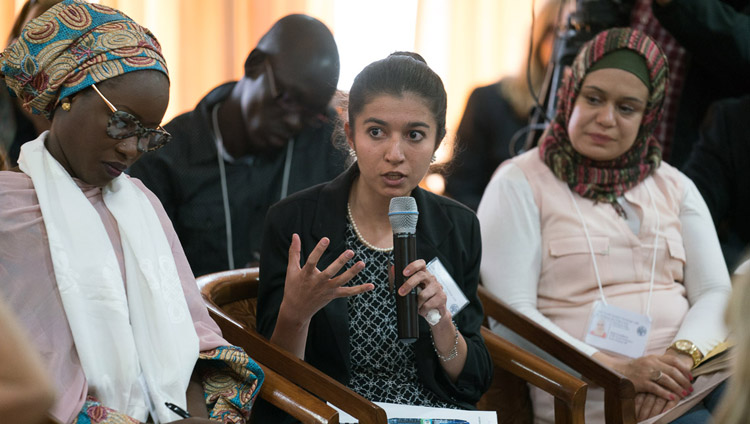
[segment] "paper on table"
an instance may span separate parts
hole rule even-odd
[[[373,402],[384,410],[388,418],[412,418],[435,419],[459,419],[467,421],[471,424],[498,424],[496,411],[457,410],[453,409],[419,406],[403,405],[379,402]],[[339,411],[339,424],[359,423],[355,418],[333,405],[329,404],[330,406]]]

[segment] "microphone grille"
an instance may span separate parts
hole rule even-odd
[[[402,197],[395,197],[391,199],[389,209],[389,218],[393,233],[396,234],[406,233],[413,234],[415,233],[418,219],[418,212],[416,202],[413,197],[406,196]]]

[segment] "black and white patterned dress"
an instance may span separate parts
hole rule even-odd
[[[366,264],[365,268],[349,282],[347,286],[371,283],[375,285],[374,290],[348,298],[349,331],[351,351],[350,355],[352,367],[349,388],[372,401],[414,405],[455,408],[456,407],[441,400],[418,380],[416,369],[416,358],[413,344],[404,344],[398,340],[396,325],[396,308],[393,293],[389,290],[388,270],[393,258],[393,251],[377,251],[367,247],[359,240],[351,224],[347,221],[346,240],[346,247],[354,251],[355,255],[346,266],[350,267],[360,260]]]

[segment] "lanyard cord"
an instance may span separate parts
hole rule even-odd
[[[656,206],[653,194],[648,184],[644,182],[646,188],[649,195],[656,218],[656,226],[654,242],[654,250],[652,262],[651,273],[651,277],[649,290],[649,294],[647,302],[647,306],[646,315],[651,319],[650,313],[650,309],[654,284],[654,278],[656,261],[658,245],[660,226],[660,215]]]
[[[589,251],[591,256],[596,279],[602,300],[605,305],[608,305],[604,294],[599,272],[596,260],[594,251],[587,227],[586,223],[580,210],[574,198],[571,190],[567,190],[570,196],[572,202],[575,208],[583,228],[586,239],[589,247]]]
[[[653,290],[655,269],[659,235],[660,227],[660,215],[655,203],[653,195],[648,183],[644,180],[644,184],[649,195],[652,207],[656,217],[656,226],[653,250],[653,256],[650,281],[649,292],[647,303],[646,314],[650,320],[650,311],[651,299]],[[601,298],[604,304],[608,306],[604,293],[593,247],[586,223],[571,190],[567,190],[571,199],[583,228],[588,245]]]
[[[287,144],[287,153],[285,158],[284,173],[283,171],[282,184],[281,191],[279,200],[283,200],[288,194],[288,188],[290,176],[294,144],[294,139],[290,138]]]
[[[230,270],[235,270],[234,263],[231,214],[230,214],[226,175],[224,161],[220,152],[223,148],[223,141],[218,123],[218,109],[220,104],[218,103],[212,108],[212,121],[215,140],[217,147],[217,155],[220,174],[222,194],[226,228],[228,265]]]

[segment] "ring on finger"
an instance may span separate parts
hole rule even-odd
[[[664,375],[662,371],[660,370],[655,370],[656,372],[656,374],[650,379],[654,382],[658,382],[663,376]]]

